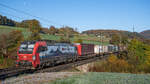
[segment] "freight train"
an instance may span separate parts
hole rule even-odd
[[[83,59],[85,59],[96,56],[100,56],[100,54],[109,53],[118,52],[116,51],[122,50],[119,46],[111,45],[98,45],[90,44],[74,43],[75,44],[67,43],[58,43],[46,41],[24,41],[26,42],[22,42],[17,52],[17,55],[16,66],[30,67],[35,69],[38,68],[42,68],[46,66],[53,66],[57,64],[64,63],[72,62],[75,61]]]

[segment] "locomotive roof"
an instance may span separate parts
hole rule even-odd
[[[48,46],[67,46],[72,45],[74,44],[64,43],[47,43]]]
[[[44,41],[48,43],[55,43],[55,41],[49,40],[27,40],[20,43],[35,43],[40,41]]]
[[[37,42],[35,41],[23,41],[25,42],[21,42],[21,44],[35,44]]]

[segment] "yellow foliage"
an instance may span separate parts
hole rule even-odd
[[[110,63],[113,63],[117,61],[118,58],[114,55],[111,55],[108,59],[109,64]]]
[[[146,65],[150,66],[150,51],[146,51],[145,53],[147,54]]]
[[[130,72],[132,68],[133,67],[129,64],[128,63],[126,60],[117,58],[117,56],[113,55],[109,55],[111,56],[107,59],[108,60],[101,63],[102,64],[97,63],[93,66],[92,67],[90,70],[91,71],[93,71],[96,72],[94,71],[99,72]]]

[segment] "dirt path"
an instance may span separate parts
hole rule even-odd
[[[80,72],[51,72],[49,73],[41,73],[33,74],[29,75],[31,74],[27,75],[23,75],[16,77],[10,78],[3,81],[2,80],[0,84],[40,84],[47,83],[51,81],[55,81],[54,80],[63,78],[68,77],[74,75],[83,74]]]

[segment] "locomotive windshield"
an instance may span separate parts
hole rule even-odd
[[[35,44],[29,44],[25,43],[27,44],[21,44],[20,48],[19,49],[19,53],[22,54],[32,54],[33,53],[34,45]]]

